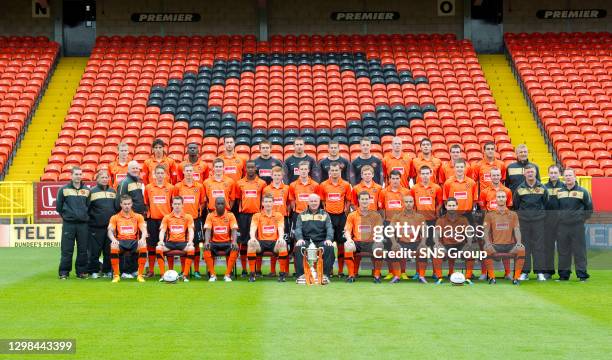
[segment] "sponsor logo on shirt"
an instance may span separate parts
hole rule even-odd
[[[492,200],[491,202],[490,200],[489,207],[492,209],[497,209],[497,205],[496,200]]]
[[[279,198],[273,198],[273,205],[283,205],[284,202],[282,197],[277,197]]]
[[[127,176],[127,174],[116,174],[115,179],[116,179],[116,183],[118,183],[124,180]]]
[[[276,226],[274,225],[264,225],[262,229],[263,234],[274,234],[276,231]]]
[[[166,202],[166,196],[154,196],[153,199],[153,203],[156,204],[165,204]]]
[[[453,195],[456,199],[465,200],[468,198],[467,193],[466,191],[463,191],[459,192],[454,192]]]
[[[432,197],[419,197],[418,200],[421,205],[432,205],[433,203]]]
[[[402,207],[402,201],[400,200],[389,200],[387,203],[387,207],[390,209],[398,209]]]
[[[195,196],[193,195],[183,195],[183,199],[185,204],[195,204]]]
[[[495,229],[499,231],[509,230],[509,223],[497,223]]]
[[[359,225],[358,228],[359,232],[370,232],[371,230],[371,225]]]
[[[221,197],[225,197],[225,193],[224,190],[213,190],[212,193],[212,197],[215,198]]]
[[[307,202],[308,200],[308,198],[310,194],[306,193],[301,193],[299,194],[298,195],[298,200],[303,202]]]
[[[483,174],[483,180],[486,182],[491,182],[491,177],[490,172],[487,172]]]
[[[228,232],[228,227],[226,226],[214,226],[213,231],[216,234],[227,234]]]
[[[244,193],[246,198],[256,198],[257,196],[257,190],[245,190]]]
[[[341,194],[339,193],[328,193],[327,196],[327,201],[340,201],[341,199]]]
[[[200,179],[200,174],[198,172],[194,172],[193,175],[194,180],[199,181]]]
[[[184,229],[185,230],[183,225],[171,225],[170,228],[170,233],[173,234],[177,234],[184,233]]]
[[[135,227],[130,225],[121,225],[120,227],[119,225],[119,230],[120,234],[127,235],[131,235],[135,234]]]
[[[226,172],[224,173],[232,174],[236,174],[237,172],[237,167],[235,166],[226,166],[224,170]]]
[[[299,169],[297,166],[293,171],[294,175],[299,175]]]
[[[272,170],[270,169],[260,169],[259,172],[259,176],[262,177],[271,177],[272,175]]]

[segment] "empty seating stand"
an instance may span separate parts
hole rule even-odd
[[[505,34],[505,41],[515,69],[531,102],[532,109],[546,133],[550,144],[562,166],[576,168],[578,175],[603,176],[612,176],[612,33],[554,33],[513,34]]]
[[[0,36],[0,131],[2,135],[0,141],[0,178],[2,178],[5,170],[13,155],[15,148],[27,126],[54,64],[59,48],[58,44],[50,41],[45,37],[8,37]]]
[[[258,143],[264,139],[272,141],[274,157],[284,158],[293,151],[293,140],[298,136],[304,137],[307,153],[317,158],[326,157],[329,140],[334,139],[341,141],[341,152],[348,157],[357,156],[359,138],[366,136],[373,140],[373,153],[380,155],[390,150],[391,139],[395,134],[403,138],[407,152],[416,155],[419,141],[426,136],[432,139],[435,156],[448,160],[448,146],[455,143],[461,144],[467,160],[480,160],[482,144],[487,141],[496,141],[500,158],[506,161],[514,160],[513,148],[470,42],[456,39],[453,35],[395,35],[300,35],[272,36],[269,42],[258,42],[254,36],[130,37],[99,37],[52,154],[53,174],[46,170],[45,179],[67,179],[70,166],[81,164],[88,179],[100,167],[115,159],[118,142],[127,142],[135,159],[143,160],[150,155],[153,138],[162,138],[168,145],[168,155],[178,160],[184,159],[186,143],[195,142],[203,144],[203,157],[210,162],[223,148],[222,136],[229,134],[236,136],[238,152],[250,157],[259,156]]]

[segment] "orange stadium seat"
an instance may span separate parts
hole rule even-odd
[[[300,44],[280,41],[258,42],[251,36],[210,36],[174,37],[98,37],[43,178],[54,178],[61,166],[68,164],[88,164],[88,174],[98,165],[111,161],[116,154],[116,145],[122,141],[128,143],[134,159],[141,160],[149,157],[151,140],[159,137],[166,142],[169,155],[179,160],[185,156],[186,144],[194,141],[202,145],[202,158],[209,161],[222,151],[219,138],[232,133],[236,138],[236,151],[251,157],[257,155],[259,142],[268,138],[272,143],[275,156],[286,157],[292,154],[294,137],[302,136],[306,143],[306,152],[319,159],[327,155],[327,143],[334,138],[340,141],[342,152],[353,157],[358,153],[355,146],[363,135],[373,139],[372,153],[379,157],[390,150],[390,140],[394,135],[403,137],[406,152],[416,156],[421,138],[431,137],[435,154],[445,161],[449,159],[448,147],[455,143],[464,145],[468,161],[479,161],[484,142],[495,140],[500,159],[510,161],[515,158],[511,143],[479,64],[472,44],[453,35],[382,35],[306,36],[294,37]],[[602,134],[601,139],[593,137],[567,140],[572,143],[607,143]],[[591,160],[599,161],[607,147],[587,148],[593,155]],[[20,109],[11,127],[19,127],[26,111]],[[573,124],[572,134],[579,134],[582,125]],[[594,123],[584,125],[594,127],[610,124]],[[158,50],[166,41],[169,47]],[[600,116],[605,120],[604,105]],[[23,104],[9,103],[14,108]],[[62,170],[57,178],[65,177]]]
[[[578,174],[594,176],[611,176],[607,166],[611,160],[612,138],[609,131],[612,118],[611,86],[612,82],[610,53],[606,50],[612,40],[612,35],[608,32],[592,33],[506,33],[504,38],[516,71],[520,77],[527,92],[535,113],[546,131],[549,139],[553,144],[558,157],[564,165],[580,168]]]

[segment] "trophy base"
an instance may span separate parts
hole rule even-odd
[[[314,283],[314,285],[326,285],[330,283],[330,281],[328,277],[324,275],[321,283],[318,282],[318,277],[316,273],[313,273]],[[303,285],[307,285],[305,277],[305,275],[301,275],[296,281],[296,284]]]

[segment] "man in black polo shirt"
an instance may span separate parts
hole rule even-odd
[[[351,162],[351,171],[354,175],[354,182],[351,184],[354,185],[361,183],[361,168],[366,165],[370,165],[374,169],[373,180],[376,183],[382,186],[383,173],[382,164],[382,160],[378,158],[373,156],[370,152],[371,146],[372,144],[370,139],[364,136],[360,141],[360,148],[361,152],[357,158]]]
[[[559,180],[560,174],[560,168],[556,165],[551,165],[548,169],[549,181],[544,186],[546,187],[548,194],[548,201],[546,204],[546,214],[545,229],[557,229],[559,212],[559,206],[557,196],[557,192],[563,187],[563,183]],[[551,232],[547,231],[544,237],[545,244],[544,253],[544,275],[546,279],[550,279],[555,273],[555,268],[554,263],[555,259],[555,245],[557,238],[555,231]]]
[[[527,164],[524,169],[525,181],[516,188],[513,197],[513,202],[514,208],[518,213],[522,237],[522,241],[525,246],[525,262],[521,276],[520,281],[528,280],[533,265],[533,269],[536,274],[539,281],[545,281],[544,270],[544,250],[545,244],[544,240],[546,211],[545,208],[548,201],[548,194],[547,190],[536,177],[536,170],[535,166],[531,164]]]
[[[285,160],[286,172],[286,179],[285,183],[290,184],[299,178],[299,166],[300,162],[304,161],[308,161],[310,165],[309,169],[309,175],[315,182],[320,182],[320,172],[317,166],[315,159],[308,155],[304,151],[305,143],[303,138],[297,137],[294,141],[294,154],[289,157]]]
[[[112,270],[110,262],[110,240],[107,236],[107,230],[110,218],[118,212],[115,206],[116,191],[109,185],[110,176],[107,169],[103,169],[98,172],[96,177],[97,185],[91,189],[89,200],[89,251],[88,272],[93,279],[98,278],[100,269],[99,258],[102,252],[103,258],[102,272],[105,277],[112,277]]]
[[[329,141],[328,147],[329,155],[325,158],[320,161],[319,166],[321,173],[321,183],[329,178],[329,169],[332,162],[336,162],[340,164],[341,176],[342,179],[350,183],[351,176],[350,172],[351,166],[348,160],[344,158],[339,155],[339,142],[335,140]]]
[[[586,281],[589,276],[587,272],[586,244],[585,237],[585,222],[592,214],[593,206],[590,194],[587,190],[577,185],[574,169],[565,169],[563,174],[565,184],[557,193],[559,207],[558,246],[559,264],[558,268],[559,280],[563,281],[569,279],[571,272],[572,257],[573,258],[577,276],[580,281]]]
[[[269,185],[272,181],[272,169],[276,166],[283,167],[283,164],[281,160],[271,157],[271,143],[267,140],[259,142],[260,154],[261,155],[254,159],[255,164],[259,178],[265,181]]]
[[[540,182],[540,175],[538,166],[528,160],[528,150],[526,144],[519,144],[516,148],[517,161],[509,165],[507,169],[506,185],[513,193],[517,188],[517,187],[525,181],[524,171],[527,165],[532,165],[535,169],[535,178]]]
[[[56,201],[56,210],[62,219],[61,256],[59,268],[59,278],[63,280],[67,279],[72,268],[72,260],[75,242],[77,247],[77,254],[75,262],[75,268],[78,278],[87,279],[87,264],[88,214],[90,189],[82,183],[82,171],[80,167],[74,166],[71,171],[72,178],[71,182],[61,188],[58,193]]]
[[[295,235],[296,240],[294,253],[296,270],[296,274],[298,278],[304,275],[302,248],[307,248],[311,240],[317,248],[323,247],[323,272],[328,281],[331,276],[333,269],[334,259],[333,236],[334,233],[330,217],[327,212],[320,207],[320,197],[315,194],[310,194],[308,200],[308,208],[297,216]]]

